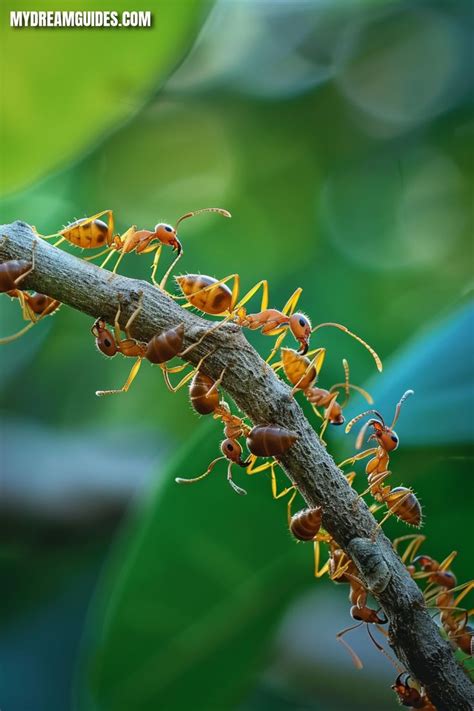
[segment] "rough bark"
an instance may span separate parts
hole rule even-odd
[[[359,500],[308,422],[296,400],[290,396],[290,390],[263,361],[236,325],[228,324],[215,331],[190,353],[187,359],[195,365],[204,354],[214,351],[205,361],[205,372],[216,379],[226,365],[222,387],[254,424],[278,424],[298,433],[297,443],[280,459],[284,470],[310,506],[323,506],[323,526],[356,563],[362,579],[383,608],[390,625],[390,643],[401,662],[425,687],[431,699],[440,711],[466,711],[474,709],[474,686],[455,658],[450,644],[444,640],[426,608],[422,594],[384,534],[376,529],[376,522],[365,503]],[[209,322],[184,309],[174,300],[151,284],[110,273],[65,252],[37,238],[35,269],[21,287],[35,289],[95,318],[101,316],[113,323],[120,295],[123,305],[121,320],[122,326],[136,306],[139,295],[143,292],[143,308],[133,327],[137,339],[147,341],[156,333],[181,323],[185,326],[185,346],[190,345],[209,328]],[[6,236],[0,244],[0,260],[30,259],[35,235],[24,222],[0,226],[0,236]]]

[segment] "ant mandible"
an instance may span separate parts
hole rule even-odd
[[[151,279],[154,285],[164,290],[169,275],[183,254],[183,249],[177,233],[178,226],[184,220],[206,212],[214,212],[230,219],[231,215],[226,209],[210,207],[189,212],[181,216],[176,222],[174,226],[164,223],[158,223],[153,230],[137,230],[136,226],[132,226],[122,235],[115,234],[113,210],[106,210],[89,217],[79,219],[68,225],[62,231],[43,237],[44,240],[60,236],[59,241],[55,243],[55,247],[65,241],[85,249],[92,249],[108,245],[104,251],[94,255],[87,259],[93,259],[108,254],[101,266],[103,269],[114,254],[119,252],[119,257],[111,273],[116,273],[119,265],[125,254],[135,251],[138,254],[147,254],[155,251]],[[163,245],[170,246],[177,255],[158,285],[156,275]],[[99,218],[107,216],[107,223]]]

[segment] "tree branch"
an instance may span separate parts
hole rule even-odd
[[[281,463],[290,480],[296,485],[309,506],[323,506],[323,526],[356,563],[362,579],[382,607],[390,623],[390,642],[399,659],[425,687],[432,701],[440,711],[468,711],[474,708],[474,686],[456,660],[450,645],[444,640],[426,608],[422,594],[382,531],[376,533],[376,522],[365,503],[359,500],[309,424],[296,400],[290,396],[290,390],[263,361],[235,324],[227,324],[212,333],[187,356],[188,361],[196,365],[200,357],[211,352],[205,363],[205,371],[215,380],[226,365],[222,386],[254,424],[278,424],[298,433],[297,443],[281,457]],[[96,318],[101,316],[113,323],[120,295],[123,305],[121,320],[122,327],[136,306],[139,295],[143,291],[143,309],[134,323],[134,333],[139,340],[147,341],[157,333],[181,323],[185,325],[185,346],[189,345],[209,329],[209,322],[185,310],[175,301],[151,284],[110,273],[54,247],[44,240],[37,239],[34,270],[22,284],[22,288],[34,289]],[[30,227],[21,221],[0,227],[0,236],[6,236],[0,244],[0,260],[19,259],[30,260],[35,236]]]

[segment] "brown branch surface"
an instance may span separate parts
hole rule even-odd
[[[290,390],[263,361],[236,325],[227,324],[210,335],[188,355],[189,361],[196,365],[200,357],[214,350],[205,363],[205,371],[215,379],[227,365],[222,386],[254,424],[277,424],[298,432],[298,442],[280,459],[285,471],[310,506],[321,505],[324,511],[323,526],[356,563],[362,579],[383,608],[390,625],[390,642],[399,659],[426,688],[432,701],[440,711],[468,711],[474,709],[474,686],[455,658],[450,644],[444,640],[426,608],[422,594],[384,534],[376,531],[376,522],[365,503],[359,500],[309,424],[296,400],[290,396]],[[139,296],[143,291],[143,309],[134,324],[134,336],[145,342],[157,333],[181,323],[185,326],[185,346],[189,345],[209,329],[209,322],[184,309],[166,294],[148,283],[109,273],[37,238],[35,271],[22,283],[22,288],[35,289],[95,318],[101,316],[113,323],[120,295],[123,305],[121,320],[122,326],[136,306]],[[26,223],[16,222],[0,227],[0,236],[7,236],[0,244],[0,260],[30,259],[35,235]]]

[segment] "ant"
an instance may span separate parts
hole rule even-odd
[[[103,318],[98,318],[94,323],[91,330],[96,339],[96,346],[105,356],[112,357],[119,353],[126,357],[135,357],[136,360],[124,385],[119,389],[95,391],[97,396],[116,394],[128,391],[140,368],[143,358],[154,364],[158,364],[162,370],[165,382],[170,391],[175,392],[190,380],[205,358],[174,387],[171,383],[168,374],[182,372],[189,364],[172,367],[165,365],[174,357],[180,355],[183,347],[184,333],[184,325],[182,324],[156,335],[147,343],[138,341],[131,336],[130,331],[132,324],[140,312],[143,295],[140,295],[139,304],[128,320],[124,328],[126,339],[121,339],[121,329],[119,321],[121,312],[121,305],[120,300],[114,323],[114,332],[109,331]]]
[[[436,707],[431,702],[424,688],[416,682],[408,672],[401,672],[398,676],[395,682],[391,687],[395,692],[401,705],[415,709],[420,709],[424,711],[436,711]]]
[[[368,410],[353,418],[347,425],[345,430],[348,434],[354,425],[368,414],[375,413],[379,419],[371,419],[364,424],[358,436],[356,443],[356,448],[360,448],[368,427],[373,427],[373,432],[368,439],[375,439],[378,446],[359,453],[350,458],[343,461],[339,466],[344,466],[374,455],[366,465],[366,473],[368,477],[369,488],[361,494],[359,498],[370,492],[377,502],[386,504],[389,512],[378,526],[382,526],[388,516],[393,514],[408,524],[419,528],[422,522],[422,515],[420,503],[412,490],[402,486],[393,488],[382,483],[390,473],[388,469],[389,463],[389,454],[399,446],[399,437],[393,429],[398,419],[404,401],[413,394],[413,390],[407,390],[397,404],[392,424],[388,427],[380,413],[375,409]]]
[[[211,462],[204,474],[190,479],[176,477],[176,483],[194,483],[201,480],[209,475],[217,462],[227,458],[229,462],[227,473],[227,480],[237,494],[247,494],[245,490],[235,484],[232,479],[232,465],[237,464],[242,467],[249,467],[246,473],[256,473],[248,470],[257,457],[275,457],[287,450],[296,442],[297,435],[289,430],[275,425],[258,425],[252,428],[237,416],[232,414],[228,404],[223,400],[219,400],[218,387],[224,375],[225,368],[217,381],[200,372],[198,365],[189,387],[190,400],[193,407],[199,414],[206,415],[211,414],[223,423],[225,440],[221,443],[222,455]],[[238,440],[245,436],[247,447],[252,455],[246,460],[242,460],[242,448]]]
[[[32,250],[32,258],[31,262],[24,260],[9,260],[0,264],[0,292],[5,293],[12,298],[18,298],[22,310],[23,318],[31,322],[18,332],[8,337],[0,339],[0,344],[4,345],[17,339],[23,335],[40,320],[46,316],[51,314],[59,308],[60,302],[49,297],[43,294],[36,293],[30,294],[20,288],[21,282],[35,269],[35,256],[36,242],[34,242]]]
[[[415,555],[427,537],[414,535],[399,538],[394,541],[395,550],[402,541],[412,539],[406,548],[402,557],[402,562],[408,563],[407,568],[414,579],[427,578],[428,586],[423,590],[428,602],[434,601],[440,616],[440,621],[449,640],[466,654],[470,656],[474,656],[474,630],[468,623],[470,614],[474,611],[468,611],[458,607],[462,600],[474,587],[474,580],[458,586],[456,577],[449,568],[457,554],[454,550],[440,563],[428,555]],[[429,598],[428,593],[432,585],[438,588]],[[453,614],[458,611],[462,612],[461,616]],[[454,592],[459,592],[458,597],[454,597]],[[417,573],[417,565],[422,571]]]
[[[337,425],[342,425],[345,420],[342,409],[346,406],[351,388],[364,396],[369,404],[373,404],[373,400],[369,394],[361,388],[350,383],[349,380],[350,376],[349,365],[346,359],[342,360],[345,376],[345,383],[336,383],[329,390],[313,386],[317,380],[325,358],[326,349],[322,348],[316,349],[305,356],[292,349],[281,348],[282,362],[274,365],[275,370],[282,366],[287,378],[293,386],[292,396],[297,390],[301,390],[308,401],[312,406],[313,410],[323,421],[319,437],[322,439],[328,424]],[[337,402],[341,388],[344,388],[346,398],[342,405]],[[318,407],[325,407],[323,415],[319,413]]]
[[[202,341],[206,336],[224,323],[232,321],[245,328],[252,330],[260,330],[263,335],[277,336],[274,346],[266,362],[271,363],[289,330],[300,344],[299,354],[304,355],[308,352],[310,336],[318,329],[327,326],[338,328],[363,344],[373,356],[379,370],[382,371],[382,363],[375,351],[358,336],[341,324],[333,323],[323,323],[313,327],[307,315],[294,311],[303,290],[298,287],[281,310],[268,308],[268,280],[261,280],[239,300],[240,278],[238,274],[232,274],[220,280],[202,274],[186,274],[175,278],[184,296],[174,298],[183,298],[187,300],[185,307],[193,306],[206,314],[222,316],[223,320],[204,334],[198,343]],[[245,305],[257,292],[261,287],[262,293],[260,311],[253,314],[248,314]],[[233,280],[232,291],[226,284]]]
[[[184,220],[206,212],[214,212],[230,219],[231,215],[227,210],[219,208],[203,208],[198,210],[189,212],[181,216],[174,226],[164,223],[158,223],[153,230],[137,230],[136,226],[132,226],[122,235],[115,234],[113,210],[105,210],[90,217],[82,218],[71,223],[62,230],[54,234],[42,238],[47,239],[60,236],[59,241],[55,243],[55,247],[65,241],[85,249],[92,249],[108,245],[104,251],[94,255],[89,260],[108,254],[101,267],[104,268],[115,252],[120,254],[112,273],[116,273],[119,265],[125,254],[135,251],[138,254],[147,254],[155,251],[151,279],[154,285],[164,290],[169,275],[183,254],[182,244],[178,238],[177,229],[180,223]],[[163,245],[169,246],[178,254],[161,280],[159,285],[156,280],[156,274]],[[108,224],[99,218],[107,216]]]
[[[351,603],[350,615],[357,623],[337,633],[336,638],[348,651],[356,667],[362,669],[363,665],[359,657],[343,637],[349,632],[365,624],[369,636],[376,647],[380,651],[392,661],[381,645],[375,639],[370,630],[370,625],[375,625],[383,635],[387,635],[381,626],[388,622],[387,617],[380,615],[380,610],[375,610],[367,605],[368,592],[365,586],[359,578],[357,569],[351,558],[344,552],[330,535],[326,533],[326,540],[329,544],[330,554],[328,562],[319,575],[319,577],[327,570],[332,581],[336,583],[347,583],[350,587],[349,599]]]

